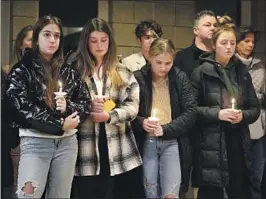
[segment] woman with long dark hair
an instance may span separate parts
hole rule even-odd
[[[19,125],[20,145],[21,149],[18,176],[18,188],[17,193],[19,198],[40,198],[46,188],[46,198],[69,198],[76,160],[78,147],[75,129],[83,118],[88,115],[88,103],[90,99],[81,80],[79,73],[68,65],[63,63],[63,37],[62,26],[58,18],[50,15],[39,18],[33,29],[32,49],[28,49],[21,60],[13,67],[8,77],[7,88],[6,95],[15,108],[18,119],[17,124]]]

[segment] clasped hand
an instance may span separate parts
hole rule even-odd
[[[232,124],[236,124],[241,122],[243,118],[243,114],[241,110],[232,109],[228,108],[229,109],[224,109],[220,110],[218,115],[219,119],[219,120],[228,121],[226,122],[231,122]]]
[[[143,122],[143,126],[144,130],[150,134],[152,134],[154,136],[162,136],[163,134],[163,130],[159,120],[157,121],[153,121],[148,119],[144,119]]]
[[[105,122],[109,120],[110,118],[110,116],[108,112],[104,111],[104,99],[102,98],[93,97],[95,98],[92,101],[91,112],[92,110],[91,115],[91,117],[94,122]]]

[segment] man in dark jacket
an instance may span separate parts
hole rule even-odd
[[[196,18],[194,24],[193,30],[195,37],[192,45],[189,47],[182,50],[177,53],[175,58],[174,65],[180,67],[190,78],[190,76],[192,72],[198,65],[199,56],[204,53],[206,52],[210,52],[212,51],[212,47],[211,40],[213,32],[217,24],[217,22],[215,14],[211,11],[207,10],[203,10],[196,15]]]
[[[211,39],[212,37],[213,32],[217,24],[216,16],[215,15],[212,11],[208,10],[204,10],[198,13],[197,12],[196,18],[194,24],[193,30],[195,37],[191,46],[180,51],[176,54],[174,62],[174,66],[176,66],[180,68],[190,77],[191,74],[194,69],[199,65],[198,62],[200,55],[204,54],[204,53],[212,51]],[[195,189],[194,197],[196,197],[196,193],[197,191]]]

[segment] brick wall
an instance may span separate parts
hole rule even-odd
[[[189,46],[192,42],[193,36],[192,28],[195,14],[195,1],[150,1],[118,1],[114,0],[109,2],[109,21],[113,28],[115,33],[115,37],[118,47],[118,53],[124,57],[140,50],[137,42],[135,36],[134,31],[137,24],[140,20],[151,19],[156,20],[162,27],[164,33],[163,37],[170,38],[174,43],[176,48],[179,49]]]

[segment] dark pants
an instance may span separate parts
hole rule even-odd
[[[245,167],[244,160],[244,153],[242,145],[241,135],[234,131],[226,131],[225,138],[226,142],[227,156],[228,163],[229,181],[229,187],[225,189],[229,199],[258,199],[251,197],[249,182],[249,178],[250,174]],[[222,187],[204,186],[200,186],[198,193],[198,199],[224,199],[224,190]]]
[[[254,180],[261,186],[263,182],[262,181],[264,168],[265,162],[265,142],[266,137],[265,136],[260,139],[252,141],[252,166],[255,176]]]
[[[145,193],[144,189],[143,180],[142,167],[138,167],[130,171],[117,176],[116,175],[115,183],[115,187],[114,194],[115,198],[123,198],[131,199],[129,198],[140,199],[144,199],[145,197]]]
[[[74,180],[73,186],[75,186],[76,197],[79,199],[89,199],[87,198],[94,199],[112,199],[113,197],[113,192],[114,188],[115,178],[110,176],[110,168],[108,151],[107,144],[106,132],[105,130],[104,123],[100,123],[99,143],[100,165],[100,174],[96,176],[76,176]]]

